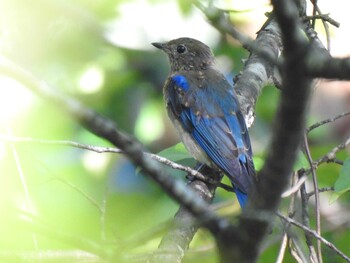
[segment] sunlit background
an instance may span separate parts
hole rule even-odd
[[[42,251],[65,251],[86,250],[99,255],[121,257],[138,253],[148,253],[156,249],[165,226],[177,210],[177,205],[151,182],[145,178],[120,154],[100,154],[78,148],[35,142],[9,143],[10,139],[22,137],[45,140],[68,140],[89,145],[112,146],[108,143],[88,132],[52,103],[33,93],[21,83],[0,71],[0,258],[5,259],[16,253]],[[230,79],[242,69],[241,60],[249,55],[234,39],[222,35],[206,21],[205,16],[185,0],[131,0],[127,1],[61,0],[0,0],[0,65],[4,57],[13,61],[55,89],[75,98],[100,113],[114,120],[120,128],[136,137],[152,152],[157,153],[177,143],[178,138],[165,113],[161,89],[168,72],[167,58],[149,43],[185,36],[197,38],[212,47],[222,69]],[[348,82],[320,81],[314,93],[309,124],[350,109],[350,86]],[[279,93],[277,89],[268,86],[260,97],[257,107],[255,124],[251,130],[256,166],[260,167],[264,160]],[[233,10],[231,19],[240,30],[253,38],[265,20],[265,13],[271,10],[268,1],[254,0],[220,0],[213,3],[223,9]],[[330,26],[331,38],[331,53],[337,56],[346,56],[350,54],[348,33],[350,29],[347,5],[342,0],[333,1],[319,0],[322,12],[328,13],[342,25],[339,29]],[[316,159],[342,141],[349,134],[350,119],[346,118],[311,133],[312,153]],[[210,234],[201,231],[193,243],[194,250],[186,256],[186,262],[214,262],[216,255]],[[331,164],[320,169],[320,186],[329,186],[333,184],[340,169],[337,165]],[[221,213],[239,213],[239,208],[232,194],[218,189],[215,201],[233,200]],[[275,260],[279,242],[272,238],[263,253],[261,262],[271,262]],[[325,225],[326,235],[347,251],[349,239],[345,237],[346,232],[328,233],[327,226],[332,224],[327,221]],[[323,206],[325,215],[329,214],[329,218],[341,209],[340,203],[330,203],[329,195],[325,195]],[[322,23],[317,23],[317,29],[322,40],[326,41]],[[175,176],[184,179],[184,174],[170,171]],[[193,165],[193,160],[183,158],[185,163]],[[138,241],[138,237],[148,236],[144,242]],[[343,152],[338,157],[343,160],[347,154]]]

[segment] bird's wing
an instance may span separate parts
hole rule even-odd
[[[251,186],[255,171],[251,156],[252,154],[250,141],[245,122],[232,89],[226,80],[222,79],[214,83],[206,82],[199,88],[191,78],[183,75],[176,75],[169,78],[167,84],[168,99],[167,103],[174,116],[178,119],[184,130],[191,134],[196,143],[203,149],[213,162],[229,176],[234,186],[246,194]],[[219,85],[218,87],[213,85]]]

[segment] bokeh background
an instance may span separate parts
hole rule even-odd
[[[21,253],[34,253],[38,251],[65,251],[85,250],[104,257],[127,261],[135,255],[149,253],[156,249],[162,235],[178,207],[165,193],[147,179],[120,154],[100,154],[71,147],[36,143],[8,143],[3,136],[28,137],[33,139],[66,140],[97,146],[111,146],[110,144],[87,131],[49,101],[35,95],[23,85],[0,72],[0,200],[0,259],[19,261]],[[0,55],[9,58],[54,88],[76,99],[117,123],[119,128],[134,136],[143,143],[150,152],[157,153],[178,143],[178,137],[167,119],[162,98],[162,85],[168,73],[167,57],[149,44],[184,36],[196,38],[212,46],[220,67],[230,81],[242,68],[242,60],[249,55],[237,41],[221,34],[207,22],[204,15],[186,0],[108,0],[104,1],[92,0],[0,0]],[[350,110],[350,84],[346,82],[319,80],[310,107],[309,124]],[[255,125],[250,130],[256,167],[261,167],[268,147],[272,124],[280,91],[273,87],[266,87],[260,97],[257,105]],[[335,202],[330,202],[332,194],[325,192],[322,196],[323,235],[345,252],[349,251],[350,234],[348,228],[349,196],[345,195]],[[253,38],[265,20],[264,12],[272,10],[268,1],[222,1],[213,1],[220,8],[232,10],[231,19],[240,30]],[[318,1],[322,10],[341,24],[340,29],[331,27],[331,53],[337,56],[348,56],[350,52],[348,33],[350,29],[347,4],[340,0],[330,1]],[[350,118],[343,118],[311,133],[309,139],[313,157],[317,159],[346,138],[350,131]],[[212,237],[204,231],[199,231],[184,262],[213,262],[217,257]],[[232,195],[219,188],[215,201],[221,214],[239,213],[239,208]],[[342,166],[327,163],[318,170],[319,183],[321,187],[333,186]],[[276,259],[280,241],[278,229],[269,238],[263,249],[261,262],[272,262]],[[193,166],[193,162],[186,154],[176,157],[173,149],[162,154]],[[321,23],[316,23],[320,38],[325,41],[324,30]],[[301,155],[296,167],[307,167],[307,163]],[[338,262],[328,250],[326,262]],[[172,175],[185,180],[183,172],[171,171]],[[349,155],[344,151],[337,156],[343,160]],[[294,262],[287,257],[286,262]]]

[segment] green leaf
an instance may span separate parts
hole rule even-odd
[[[300,150],[299,153],[298,153],[296,161],[294,165],[293,169],[296,171],[302,168],[306,168],[310,166],[310,165],[305,155]]]
[[[172,146],[159,152],[158,155],[159,155],[175,162],[186,159],[193,159],[186,149],[183,143],[179,143],[177,144]]]
[[[335,201],[342,195],[346,192],[350,190],[350,157],[346,158],[348,159],[345,159],[344,163],[340,172],[339,176],[334,185],[334,192],[331,198],[331,202],[333,202]]]
[[[264,163],[264,159],[260,156],[253,156],[253,160],[256,171],[262,170],[261,169]]]

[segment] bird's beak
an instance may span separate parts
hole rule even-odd
[[[152,44],[152,45],[159,49],[164,50],[166,47],[166,43],[163,43],[155,42],[150,44]]]

